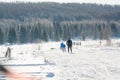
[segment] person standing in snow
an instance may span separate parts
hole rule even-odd
[[[12,48],[8,47],[6,52],[5,57],[9,57],[10,59],[11,55],[11,49]]]
[[[69,38],[66,43],[68,48],[68,54],[70,49],[72,54],[72,40]]]
[[[62,42],[60,45],[60,49],[64,52],[66,51],[66,45]]]

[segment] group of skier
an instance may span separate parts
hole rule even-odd
[[[73,44],[71,39],[70,38],[66,41],[66,45],[63,43],[63,41],[60,45],[60,49],[64,52],[66,51],[66,46],[67,45],[68,50],[68,54],[70,50],[72,54],[72,44]]]

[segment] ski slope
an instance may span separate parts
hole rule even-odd
[[[36,44],[32,44],[16,45],[11,45],[10,48],[12,48],[12,58],[4,58],[5,53],[7,49],[7,46],[3,45],[0,46],[0,62],[6,67],[12,71],[20,73],[26,73],[30,76],[34,76],[38,78],[41,78],[41,76],[43,80],[120,80],[120,39],[114,39],[113,38],[112,43],[110,46],[106,46],[105,41],[102,41],[102,43],[100,46],[99,41],[95,41],[91,40],[81,41],[81,46],[79,45],[73,45],[73,53],[63,52],[60,49],[60,42],[50,42],[44,43],[46,42]],[[0,76],[0,80],[5,79],[9,80],[5,75],[1,74]],[[74,41],[77,42],[79,41]]]

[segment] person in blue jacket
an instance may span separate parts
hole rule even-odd
[[[64,52],[66,51],[66,45],[62,42],[60,45],[60,49]]]

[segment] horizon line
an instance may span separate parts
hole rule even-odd
[[[38,1],[36,2],[30,1],[0,1],[0,3],[57,3],[62,4],[67,3],[65,4],[69,3],[67,4],[71,3],[80,4],[93,4],[102,5],[106,5],[117,6],[115,5],[120,6],[120,4],[115,4],[103,3],[105,4],[100,3],[96,3],[84,2],[62,2],[50,1],[40,1],[42,2]]]

